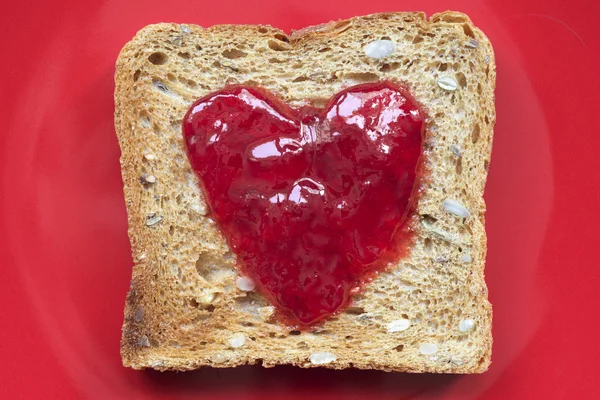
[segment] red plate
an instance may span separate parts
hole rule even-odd
[[[599,184],[600,135],[597,120],[600,107],[600,36],[597,32],[599,6],[597,1],[542,2],[535,0],[505,0],[496,2],[438,1],[333,1],[313,0],[268,2],[259,0],[202,2],[198,1],[67,1],[39,2],[23,0],[4,4],[0,19],[2,130],[0,136],[0,287],[2,307],[0,337],[0,398],[126,398],[295,399],[389,399],[442,398],[446,399],[599,398],[598,377],[599,342],[598,243],[600,239]],[[476,376],[408,375],[372,371],[245,367],[231,370],[206,369],[186,374],[129,371],[121,366],[119,344],[123,307],[132,267],[118,158],[119,150],[113,126],[113,70],[118,50],[144,25],[162,20],[209,25],[219,23],[262,23],[290,29],[355,15],[403,9],[431,12],[453,9],[464,11],[487,33],[496,49],[498,77],[495,143],[487,190],[489,250],[486,274],[494,310],[494,361],[488,373]]]

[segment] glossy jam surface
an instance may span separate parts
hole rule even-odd
[[[422,112],[404,89],[389,81],[351,87],[333,96],[325,108],[306,107],[293,109],[265,90],[242,86],[229,87],[198,100],[185,115],[183,132],[190,162],[199,177],[212,214],[237,256],[240,273],[253,279],[261,292],[274,304],[289,323],[301,326],[312,324],[342,310],[374,271],[381,270],[400,240],[407,240],[407,221],[410,213],[420,157],[424,125]]]

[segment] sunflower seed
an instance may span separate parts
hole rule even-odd
[[[138,346],[143,347],[150,347],[151,345],[149,340],[147,336],[145,335],[144,335],[140,337],[137,342]]]
[[[449,199],[444,200],[443,205],[444,209],[450,213],[460,217],[466,218],[470,216],[470,213],[467,208],[457,201],[453,199],[447,198]]]
[[[465,46],[471,48],[478,48],[479,46],[479,42],[475,39],[471,39],[465,43]]]
[[[157,80],[153,82],[154,86],[159,90],[164,93],[169,93],[170,91],[168,87],[162,82]]]
[[[420,347],[419,349],[421,354],[428,355],[434,354],[438,351],[438,347],[436,344],[432,343],[423,343]]]
[[[143,174],[139,179],[140,183],[145,184],[143,185],[148,185],[156,183],[157,179],[154,175],[148,174]]]
[[[163,217],[154,212],[149,214],[148,214],[146,218],[146,225],[148,226],[152,226],[159,223],[163,220]]]
[[[390,333],[399,332],[407,330],[410,326],[410,320],[402,318],[403,319],[395,320],[391,321],[387,326],[387,332]]]
[[[380,59],[386,57],[390,55],[395,51],[396,47],[394,43],[390,40],[378,40],[370,43],[363,47],[363,51],[368,57],[376,59]]]
[[[333,353],[327,352],[316,352],[311,355],[310,358],[312,364],[318,365],[330,363],[336,361],[336,357]]]
[[[243,346],[246,342],[246,338],[244,334],[243,333],[239,333],[237,334],[236,334],[230,338],[229,343],[232,348],[238,348]]]
[[[135,312],[134,317],[135,322],[140,322],[143,320],[144,314],[144,309],[142,306],[138,306]]]
[[[253,291],[255,288],[255,283],[251,278],[243,276],[244,277],[238,277],[236,280],[236,285],[240,290],[248,292],[249,291]]]
[[[465,319],[460,321],[458,328],[461,333],[465,333],[471,331],[475,326],[475,321],[472,319]]]
[[[456,144],[452,144],[450,147],[451,151],[453,152],[455,156],[460,157],[462,153],[461,150]]]
[[[438,86],[445,90],[450,91],[454,91],[458,88],[458,84],[456,80],[454,78],[450,77],[442,77],[437,80],[437,82]]]

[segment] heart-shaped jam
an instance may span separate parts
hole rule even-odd
[[[404,88],[388,81],[349,87],[333,97],[323,109],[310,106],[294,109],[263,89],[244,86],[229,87],[200,99],[193,104],[183,120],[183,133],[191,165],[199,177],[212,215],[238,258],[240,273],[254,280],[258,288],[292,325],[307,326],[342,310],[370,277],[399,255],[398,249],[411,238],[407,222],[413,204],[424,129],[423,114]]]

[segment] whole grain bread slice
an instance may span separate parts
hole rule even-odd
[[[485,371],[490,363],[492,314],[484,278],[486,246],[483,193],[490,159],[495,112],[494,107],[495,67],[493,51],[488,39],[463,13],[443,12],[427,18],[423,13],[389,13],[364,16],[303,29],[289,35],[270,26],[224,25],[209,27],[163,23],[144,27],[121,51],[116,66],[115,125],[122,152],[121,163],[133,256],[135,265],[125,308],[121,352],[124,365],[135,369],[188,370],[203,366],[230,367],[244,364],[318,366],[340,369],[350,367],[413,372],[476,373]],[[273,307],[256,291],[244,292],[236,286],[235,258],[211,217],[186,156],[181,129],[182,118],[193,101],[228,84],[246,84],[263,86],[295,107],[311,102],[319,105],[346,86],[383,79],[403,81],[429,114],[424,152],[430,173],[417,206],[417,239],[409,255],[381,274],[354,299],[353,306],[309,332],[294,331],[273,317]],[[381,39],[393,42],[392,54],[380,53],[366,46]]]

